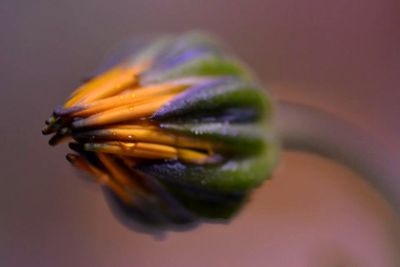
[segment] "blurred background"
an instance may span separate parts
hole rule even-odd
[[[250,65],[276,96],[316,106],[348,119],[372,135],[394,155],[399,155],[400,79],[400,2],[396,0],[339,0],[335,1],[305,0],[255,0],[239,1],[229,0],[199,1],[167,0],[118,0],[112,1],[96,0],[43,1],[1,0],[0,5],[0,73],[1,83],[0,98],[1,146],[0,165],[2,169],[0,193],[0,266],[275,266],[360,266],[375,267],[400,265],[399,217],[373,188],[349,170],[329,160],[303,153],[284,153],[281,164],[273,178],[256,191],[247,207],[228,225],[203,225],[189,232],[169,233],[161,240],[148,235],[133,232],[120,224],[112,215],[97,186],[83,182],[64,159],[67,147],[52,148],[47,145],[48,138],[41,136],[40,129],[55,105],[62,103],[84,74],[92,70],[109,50],[122,40],[147,33],[178,33],[194,29],[201,29],[216,34]]]

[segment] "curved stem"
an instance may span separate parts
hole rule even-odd
[[[278,117],[276,121],[278,134],[282,142],[285,149],[306,151],[316,153],[333,159],[346,165],[356,171],[364,177],[381,192],[391,203],[394,207],[396,211],[400,211],[400,188],[399,184],[400,164],[399,159],[394,155],[390,155],[388,151],[372,137],[348,122],[333,115],[305,105],[281,101],[278,106]]]

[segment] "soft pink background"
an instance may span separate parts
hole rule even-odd
[[[400,2],[387,0],[298,1],[293,0],[241,1],[226,0],[200,1],[166,0],[128,1],[83,0],[56,1],[35,1],[3,0],[0,4],[0,98],[1,144],[0,165],[2,169],[0,193],[0,266],[262,266],[399,266],[399,219],[382,198],[360,179],[343,167],[314,156],[297,153],[286,153],[273,179],[255,192],[251,202],[230,225],[204,225],[188,233],[170,233],[162,241],[130,231],[118,223],[109,211],[97,187],[80,180],[64,159],[65,147],[50,148],[47,144],[47,138],[40,135],[42,123],[54,106],[62,102],[84,73],[92,69],[113,45],[123,39],[147,32],[180,32],[192,29],[204,29],[220,36],[238,55],[252,66],[277,95],[318,106],[350,119],[373,135],[393,153],[398,156],[400,127],[399,119],[400,81]]]

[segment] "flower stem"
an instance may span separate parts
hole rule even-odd
[[[327,157],[344,164],[360,174],[370,183],[381,192],[397,211],[400,210],[400,162],[398,156],[390,154],[388,150],[381,144],[367,133],[345,120],[328,113],[309,106],[284,101],[280,101],[278,105],[278,109],[276,121],[277,133],[280,138],[284,149],[305,151],[314,153]]]

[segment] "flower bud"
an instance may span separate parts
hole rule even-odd
[[[64,105],[55,109],[43,130],[44,134],[54,133],[49,143],[54,145],[64,140],[71,140],[70,147],[75,153],[67,154],[67,159],[76,167],[90,173],[94,180],[103,186],[113,207],[126,217],[142,224],[162,228],[172,228],[178,225],[190,225],[202,219],[229,219],[245,201],[251,191],[271,175],[277,161],[278,147],[271,124],[273,106],[271,98],[267,91],[255,81],[250,71],[211,37],[194,32],[182,36],[161,38],[134,52],[124,53],[112,66],[108,65],[74,91]]]

